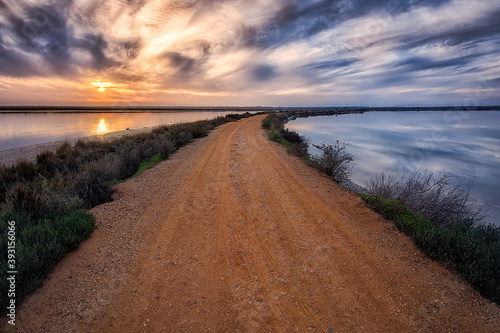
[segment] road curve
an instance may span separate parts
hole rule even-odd
[[[263,115],[221,126],[202,139],[181,149],[177,154],[136,178],[118,186],[114,201],[92,209],[100,225],[92,236],[58,265],[41,288],[27,299],[19,311],[17,328],[25,331],[70,332],[410,332],[489,332],[500,331],[500,308],[483,298],[461,279],[440,265],[429,260],[391,224],[367,208],[357,196],[340,187],[299,159],[286,153],[283,147],[269,141],[261,126]]]

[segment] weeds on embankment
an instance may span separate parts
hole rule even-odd
[[[314,146],[321,151],[321,155],[315,156],[310,156],[308,152],[308,144],[307,140],[296,132],[285,128],[284,126],[288,120],[290,114],[271,114],[262,122],[262,127],[267,130],[270,140],[280,143],[287,148],[289,152],[302,158],[310,165],[325,173],[338,183],[342,183],[350,178],[352,167],[353,157],[346,149],[348,145],[338,141],[332,145],[324,143]]]
[[[471,205],[470,194],[471,184],[454,183],[450,175],[444,174],[437,176],[427,172],[416,171],[410,174],[406,174],[398,178],[393,175],[381,174],[368,182],[368,191],[370,195],[361,196],[373,209],[392,221],[420,247],[428,256],[445,264],[459,273],[471,283],[484,296],[500,304],[500,228],[492,224],[482,224],[484,216],[480,209],[476,209]]]
[[[271,114],[262,121],[262,126],[268,133],[270,141],[271,140],[281,144],[286,147],[288,151],[300,157],[309,158],[308,151],[308,145],[305,138],[299,135],[297,132],[288,130],[284,126],[288,120],[287,116],[283,114]]]
[[[454,184],[449,174],[436,177],[431,173],[417,171],[417,172],[399,177],[383,174],[367,182],[369,194],[360,194],[366,203],[377,212],[395,223],[397,227],[414,241],[427,256],[440,262],[459,273],[467,280],[485,297],[500,304],[500,228],[492,224],[481,224],[484,217],[481,211],[473,209],[470,198],[470,184]],[[303,140],[293,142],[300,149],[295,149],[284,139],[290,131],[284,128],[290,115],[282,114],[272,114],[263,121],[263,128],[268,130],[270,139],[286,146],[290,150],[330,176],[334,165],[331,160],[336,156],[335,161],[346,161],[345,168],[352,162],[352,156],[345,152],[345,144],[337,143],[338,148],[335,154],[323,143],[322,155],[311,158],[307,153],[307,142],[296,132],[292,135]],[[317,163],[323,159],[326,163]],[[339,154],[343,152],[347,155]]]
[[[4,312],[9,301],[8,296],[9,282],[6,275],[8,271],[12,271],[8,265],[8,229],[10,221],[15,221],[16,281],[16,305],[42,282],[45,276],[66,253],[76,248],[80,242],[91,234],[95,226],[95,220],[85,210],[111,200],[112,190],[111,185],[134,176],[160,162],[181,147],[194,139],[204,137],[213,129],[222,124],[251,116],[250,112],[243,114],[232,114],[215,119],[155,128],[149,133],[126,136],[107,142],[79,140],[73,148],[69,143],[62,144],[55,153],[47,151],[38,155],[36,163],[21,161],[11,167],[0,166],[0,251],[3,255],[0,259],[0,306]]]

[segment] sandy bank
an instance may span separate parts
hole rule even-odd
[[[103,135],[96,135],[79,138],[55,141],[44,143],[1,150],[0,151],[0,164],[4,164],[6,166],[10,166],[15,164],[20,160],[24,160],[35,163],[37,155],[44,151],[50,151],[55,152],[59,146],[65,142],[70,142],[73,146],[78,140],[82,139],[88,141],[96,140],[105,141],[113,140],[127,135],[131,135],[149,132],[154,128],[152,127],[145,127],[140,129],[126,130],[108,133]]]

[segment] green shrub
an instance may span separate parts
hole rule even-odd
[[[392,220],[403,232],[413,238],[415,244],[421,248],[426,255],[447,265],[458,272],[482,293],[482,295],[496,302],[500,302],[500,228],[492,224],[486,225],[477,223],[473,220],[464,220],[435,227],[431,221],[412,211],[405,205],[396,200],[389,200],[373,195],[361,195],[364,200],[376,211],[388,219]]]
[[[269,130],[268,133],[269,138],[271,141],[278,142],[281,140],[284,140],[283,136],[281,135],[280,131],[276,130]]]
[[[349,178],[352,173],[352,163],[354,160],[353,155],[347,152],[347,144],[342,143],[337,140],[335,144],[331,145],[324,143],[320,145],[314,145],[314,147],[320,150],[321,154],[318,156],[312,156],[311,160],[315,166],[334,179],[336,182],[341,183],[349,179]]]
[[[38,217],[42,215],[45,211],[45,205],[42,200],[41,193],[36,191],[37,183],[31,182],[33,183],[21,184],[17,184],[11,188],[7,194],[7,203],[13,210],[18,211],[24,211],[33,216]]]
[[[19,161],[15,167],[16,172],[18,176],[19,180],[23,180],[28,181],[35,177],[36,176],[36,172],[35,167],[33,163],[22,160],[20,161]]]
[[[291,144],[296,144],[301,143],[305,140],[304,139],[301,135],[300,136],[297,132],[286,129],[282,129],[284,130],[280,131],[284,139],[287,141]]]
[[[475,208],[470,199],[470,194],[472,183],[461,183],[456,181],[453,176],[446,173],[436,176],[432,172],[417,170],[416,171],[398,176],[391,174],[382,173],[367,182],[367,189],[370,194],[379,196],[389,199],[395,199],[403,203],[412,210],[431,220],[437,225],[446,225],[457,221],[468,220],[474,220],[478,222],[485,218],[481,208]]]
[[[500,228],[493,225],[483,225],[475,226],[473,221],[463,221],[452,224],[448,226],[417,233],[415,236],[415,243],[430,257],[436,259],[449,265],[463,276],[473,285],[486,297],[500,304]]]
[[[163,160],[163,157],[161,153],[158,153],[158,154],[154,156],[149,160],[141,163],[138,170],[137,171],[132,177],[135,177],[139,175],[146,170],[152,168]]]
[[[111,197],[112,191],[109,185],[109,179],[106,179],[104,170],[101,169],[98,164],[90,164],[75,177],[74,184],[74,193],[78,195],[78,197],[82,199],[84,208],[89,209],[102,203],[111,201]]]
[[[266,130],[270,130],[272,127],[272,123],[270,119],[268,118],[270,117],[266,117],[263,121],[262,124],[262,128]]]
[[[47,214],[39,218],[34,218],[28,213],[21,211],[13,211],[0,218],[0,233],[5,236],[8,221],[16,221],[16,298],[19,303],[24,297],[37,288],[46,275],[67,252],[76,248],[80,242],[91,234],[95,226],[95,222],[92,216],[83,211],[74,211],[58,215]],[[6,258],[2,258],[0,265],[0,291],[0,306],[5,310],[8,302],[7,293],[8,285],[6,280],[7,264]],[[3,236],[0,240],[0,247],[1,253],[7,253],[7,238]]]
[[[395,200],[387,200],[377,196],[361,195],[364,200],[377,212],[386,218],[393,221],[398,227],[401,230],[406,234],[411,236],[420,231],[431,230],[435,228],[431,221],[424,218],[417,213],[410,210],[403,204]]]

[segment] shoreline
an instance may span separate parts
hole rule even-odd
[[[95,140],[100,141],[114,140],[125,136],[146,133],[152,131],[154,127],[144,127],[140,129],[135,129],[112,132],[101,135],[95,135],[47,142],[11,148],[0,150],[0,166],[3,165],[7,167],[13,166],[19,161],[36,162],[36,157],[41,153],[45,151],[50,151],[55,152],[59,146],[68,141],[73,147],[78,140],[93,141]]]
[[[94,207],[91,212],[99,224],[92,235],[58,264],[40,288],[28,297],[18,310],[18,329],[57,331],[145,331],[181,330],[190,331],[234,331],[241,327],[259,327],[264,329],[306,331],[311,327],[323,332],[334,326],[341,331],[351,331],[354,322],[359,328],[371,327],[376,331],[420,331],[430,327],[438,331],[453,330],[486,332],[494,330],[499,311],[498,307],[480,295],[461,279],[441,265],[428,259],[397,229],[367,207],[361,200],[275,143],[269,141],[259,118],[221,126],[205,137],[185,146],[170,158],[131,181],[117,184],[113,201]]]

